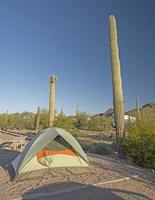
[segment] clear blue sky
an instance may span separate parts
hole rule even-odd
[[[124,85],[125,106],[126,110],[135,106],[135,99],[138,95],[142,104],[155,101],[155,0],[0,0],[0,112],[6,112],[7,108],[11,112],[36,111],[37,106],[48,108],[49,83],[49,79],[52,74],[56,74],[58,77],[56,88],[56,108],[59,112],[62,105],[67,115],[75,112],[77,101],[80,106],[80,110],[90,113],[98,113],[103,111],[112,106],[112,95],[111,72],[108,37],[108,16],[113,13],[117,19],[119,35],[120,56],[122,65],[122,74]]]

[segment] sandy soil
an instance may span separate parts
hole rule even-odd
[[[57,177],[43,176],[37,179],[32,180],[28,180],[17,182],[10,182],[7,174],[5,170],[5,165],[7,164],[18,155],[18,152],[14,152],[9,150],[6,150],[3,145],[0,145],[0,200],[6,200],[37,199],[43,199],[66,200],[95,200],[107,200],[114,199],[119,200],[126,199],[133,200],[140,199],[144,200],[148,199],[155,200],[155,174],[151,173],[150,171],[139,168],[128,163],[128,161],[123,160],[119,160],[115,157],[110,156],[110,157],[93,154],[88,155],[90,163],[90,170],[88,174],[66,176],[61,177]],[[9,141],[11,136],[3,136],[3,142],[1,139],[0,143],[4,142]],[[131,177],[130,179],[121,181],[123,177]],[[119,180],[117,182],[107,182],[113,180]],[[132,177],[136,175],[139,177]]]

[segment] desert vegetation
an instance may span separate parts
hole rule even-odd
[[[54,124],[55,128],[56,127],[62,128],[70,130],[71,129],[87,130],[100,131],[107,130],[112,130],[112,125],[111,120],[112,119],[101,116],[91,116],[89,115],[85,112],[81,112],[76,116],[66,116],[61,114],[56,114]],[[5,114],[0,114],[0,128],[16,129],[23,130],[23,129],[32,130],[36,129],[36,124],[37,126],[37,130],[43,129],[48,127],[48,110],[46,109],[41,109],[39,112],[39,120],[38,117],[38,113],[25,112],[21,113]]]
[[[124,149],[127,155],[131,157],[135,163],[139,165],[140,166],[147,168],[155,169],[155,120],[149,120],[147,121],[141,120],[127,127],[129,128],[126,131],[126,136],[124,139]]]
[[[63,128],[71,132],[78,140],[82,146],[85,151],[89,153],[95,153],[105,155],[115,155],[117,151],[117,147],[115,131],[112,125],[112,121],[110,117],[100,116],[90,116],[85,112],[81,112],[76,116],[67,116],[64,114],[56,112],[54,126],[57,127]],[[134,123],[130,123],[130,121],[125,123],[125,136],[123,140],[123,149],[126,156],[131,158],[136,164],[145,168],[155,169],[155,118],[148,114],[146,119],[145,117],[141,117],[141,119]],[[24,130],[32,130],[32,131],[36,129],[36,122],[39,129],[40,130],[48,127],[48,109],[40,109],[39,118],[39,123],[38,120],[38,112],[36,113],[25,112],[21,113],[7,114],[6,113],[0,114],[0,129]],[[154,111],[149,108],[150,114]],[[154,109],[153,104],[151,104],[153,109]],[[136,115],[136,109],[135,112]]]
[[[3,130],[3,128],[12,129],[21,129],[19,130],[26,129],[33,129],[35,128],[36,114],[29,112],[22,112],[24,113],[20,113],[4,114],[0,114],[0,126]]]

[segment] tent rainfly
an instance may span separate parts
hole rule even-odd
[[[59,128],[48,128],[41,131],[34,137],[30,141],[25,148],[10,164],[7,168],[7,170],[10,176],[10,180],[15,180],[24,179],[28,177],[31,178],[38,176],[38,172],[44,173],[47,175],[51,175],[56,176],[60,174],[81,173],[88,171],[89,164],[87,157],[82,148],[75,138],[68,132],[63,129]]]

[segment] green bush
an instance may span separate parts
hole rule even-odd
[[[81,112],[76,116],[76,120],[75,125],[78,129],[85,130],[87,130],[89,126],[89,123],[90,117],[87,113],[83,112]]]
[[[81,130],[86,130],[99,131],[103,131],[112,130],[112,126],[111,119],[103,116],[90,116],[86,113],[84,112],[79,113],[76,117],[76,121],[75,124],[76,128],[80,129]]]
[[[3,113],[5,114],[0,114],[0,128],[16,129],[23,130],[21,129],[33,130],[35,128],[36,118],[36,114],[34,113],[28,112],[25,112],[21,113],[15,113],[9,114]],[[39,128],[42,129],[48,127],[48,110],[46,109],[41,109],[40,117],[40,121]]]
[[[5,114],[0,114],[0,128],[17,129],[34,129],[35,123],[35,114],[33,113],[28,112],[25,112],[21,113]]]
[[[92,116],[89,122],[89,130],[98,131],[104,131],[111,130],[112,128],[111,119],[103,116],[94,116],[93,118]]]
[[[54,122],[54,127],[56,127],[63,128],[68,130],[72,129],[76,129],[75,128],[74,122],[75,124],[74,118],[70,117],[62,116],[63,117],[60,116],[56,118]]]
[[[142,121],[133,125],[128,128],[127,135],[124,140],[124,149],[127,155],[129,155],[134,161],[136,163],[140,166],[148,168],[155,169],[155,121],[148,121],[146,122]]]

